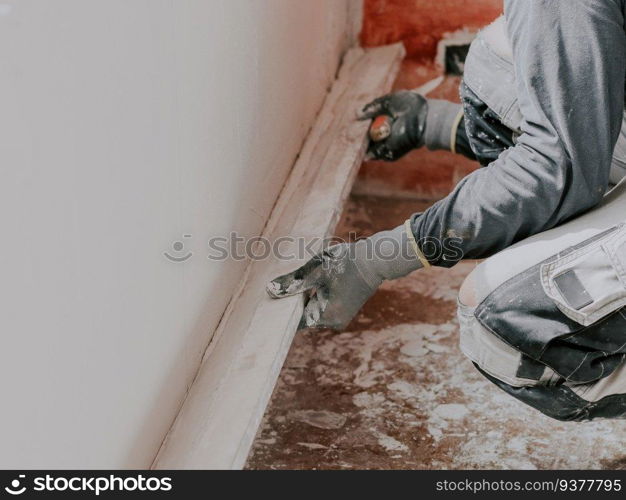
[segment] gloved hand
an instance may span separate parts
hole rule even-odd
[[[368,152],[376,159],[387,161],[395,161],[413,149],[423,146],[428,110],[428,102],[424,97],[413,91],[403,90],[377,98],[365,106],[358,119],[364,120],[373,119],[381,115],[386,115],[392,118],[391,133],[389,137],[379,142],[370,142]]]
[[[309,327],[328,328],[339,330],[345,328],[367,300],[371,297],[383,281],[397,278],[423,267],[412,246],[404,225],[393,230],[380,232],[369,238],[350,244],[339,244],[326,249],[295,271],[272,280],[267,286],[267,292],[273,298],[281,298],[307,292],[309,296],[300,324],[300,328]]]

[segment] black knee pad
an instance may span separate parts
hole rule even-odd
[[[584,421],[599,418],[626,418],[626,394],[616,394],[607,396],[596,402],[590,402],[577,395],[570,387],[560,384],[550,386],[542,385],[519,387],[515,387],[505,383],[483,371],[478,365],[474,364],[480,373],[497,386],[520,401],[538,410],[549,417],[562,421]]]

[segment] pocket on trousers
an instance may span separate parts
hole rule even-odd
[[[476,309],[475,316],[482,326],[505,342],[530,358],[549,367],[566,380],[575,383],[588,383],[610,375],[622,362],[626,352],[626,226],[622,224],[611,228],[557,254],[506,281],[489,294]]]
[[[561,312],[581,325],[588,326],[607,316],[626,305],[626,224],[614,228],[600,238],[541,266],[541,283],[546,295],[552,299]]]

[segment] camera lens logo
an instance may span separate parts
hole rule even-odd
[[[10,494],[13,495],[20,495],[26,491],[26,487],[21,487],[20,489],[20,479],[24,479],[26,475],[19,475],[19,479],[15,479],[11,481],[11,483],[10,487],[5,487],[5,491]]]
[[[184,243],[181,241],[177,241],[172,244],[172,248],[174,255],[172,255],[168,252],[164,252],[164,256],[170,261],[179,263],[184,262],[190,258],[194,254],[191,252],[184,253]],[[182,236],[184,238],[191,238],[192,235],[187,234]]]

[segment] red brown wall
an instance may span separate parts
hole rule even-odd
[[[475,31],[491,22],[502,13],[502,0],[364,0],[364,13],[363,26],[360,38],[364,48],[402,41],[407,49],[407,56],[394,88],[414,88],[440,75],[442,71],[434,62],[438,44],[445,34],[464,29]],[[477,168],[477,164],[457,155],[445,152],[433,152],[418,149],[396,163],[366,162],[362,168],[355,188],[356,192],[386,195],[398,195],[423,199],[438,199],[445,196],[463,176]],[[458,87],[461,79],[449,76],[429,97],[440,98],[458,102]]]
[[[502,11],[502,0],[364,0],[364,15],[361,42],[363,46],[368,47],[403,41],[407,50],[407,58],[434,58],[438,42],[446,32],[453,32],[464,28],[477,29],[497,18]]]

